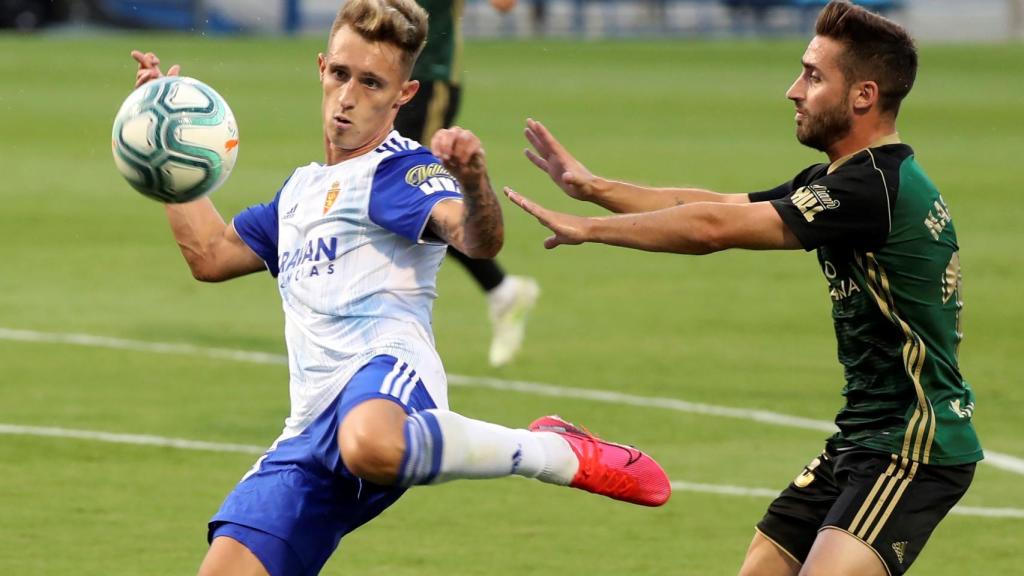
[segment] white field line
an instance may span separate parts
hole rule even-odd
[[[36,436],[75,439],[113,443],[173,448],[188,450],[253,454],[263,454],[268,448],[259,446],[210,442],[147,435],[125,434],[97,431],[70,429],[54,427],[41,427],[5,424],[0,423],[0,434]]]
[[[37,436],[106,442],[125,444],[164,447],[187,450],[256,454],[262,454],[267,448],[253,445],[208,442],[148,435],[124,434],[85,430],[0,424],[0,434]],[[672,485],[673,490],[730,496],[765,498],[773,498],[779,494],[779,490],[772,489],[675,481]],[[968,516],[999,518],[1024,518],[1024,509],[984,507],[956,506],[951,513]]]
[[[553,397],[562,397],[633,406],[671,410],[679,412],[730,418],[829,433],[836,431],[835,425],[831,422],[800,417],[769,411],[730,407],[691,402],[674,398],[641,396],[601,390],[565,387],[541,383],[449,374],[447,379],[451,385],[485,388]],[[288,358],[284,355],[224,348],[204,347],[187,344],[148,342],[84,334],[56,333],[0,328],[0,340],[75,345],[147,352],[189,355],[218,359],[265,364],[286,364]],[[1024,476],[1024,459],[1011,455],[986,450],[985,464]]]

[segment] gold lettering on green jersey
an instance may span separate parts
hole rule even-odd
[[[934,201],[933,208],[929,212],[925,219],[924,224],[934,239],[938,240],[942,232],[951,221],[951,217],[948,211],[948,208],[940,194],[938,201]]]
[[[956,344],[955,353],[958,353],[959,345],[963,338],[962,325],[962,317],[961,313],[963,306],[962,293],[961,289],[962,281],[962,275],[958,251],[952,253],[951,257],[944,271],[941,279],[942,291],[942,303],[947,304],[954,295],[956,296],[955,305],[955,315],[956,321],[955,330]]]
[[[944,272],[942,279],[942,300],[944,304],[948,302],[952,296],[959,291],[962,278],[959,259],[958,252],[954,252]]]
[[[963,419],[972,417],[975,406],[974,402],[969,402],[967,405],[962,407],[960,399],[955,399],[950,401],[950,408],[959,418]]]

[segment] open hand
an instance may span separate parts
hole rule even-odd
[[[561,144],[540,121],[528,119],[524,134],[534,149],[525,149],[525,156],[536,166],[546,173],[566,194],[575,199],[588,201],[593,199],[597,192],[596,186],[601,182]]]
[[[137,88],[145,83],[163,76],[159,66],[160,62],[159,58],[152,52],[143,53],[137,50],[132,50],[131,55],[139,64],[139,68],[136,75],[135,88]],[[177,76],[180,71],[180,65],[174,65],[167,71],[167,76]]]
[[[506,186],[504,190],[507,197],[515,204],[534,217],[544,226],[555,233],[544,241],[545,248],[552,249],[560,245],[576,245],[581,244],[589,239],[589,219],[582,217],[552,211],[528,199]]]

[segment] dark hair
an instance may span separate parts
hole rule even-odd
[[[846,1],[832,0],[819,14],[816,24],[816,34],[840,42],[845,48],[838,65],[849,83],[870,80],[879,86],[879,104],[881,111],[897,115],[902,101],[910,91],[915,81],[917,69],[917,51],[913,40],[903,27],[879,15]]]
[[[408,73],[426,43],[428,15],[425,10],[413,0],[348,0],[337,13],[328,37],[328,47],[338,29],[348,26],[366,40],[374,42],[384,42],[398,47],[402,52],[402,63]]]

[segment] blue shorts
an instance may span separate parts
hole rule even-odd
[[[377,485],[363,481],[347,470],[339,453],[337,441],[338,428],[349,411],[363,402],[379,398],[388,399],[402,406],[407,414],[436,407],[422,381],[393,386],[394,390],[382,392],[382,383],[399,361],[394,357],[382,355],[373,358],[355,374],[328,408],[299,435],[277,443],[259,461],[255,470],[244,478],[228,496],[209,524],[208,541],[218,536],[227,536],[239,541],[253,552],[272,576],[317,574],[338,545],[343,536],[375,517],[392,504],[404,493],[405,488]]]

